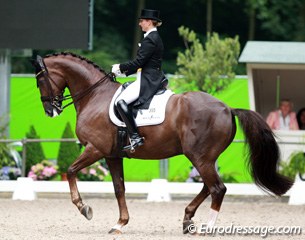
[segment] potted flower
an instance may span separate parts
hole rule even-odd
[[[108,170],[102,166],[100,162],[96,162],[90,166],[81,170],[78,174],[78,179],[81,181],[103,181],[105,176],[109,175],[108,174]]]
[[[301,178],[304,182],[305,180],[303,176],[305,173],[305,153],[302,151],[297,151],[292,154],[291,154],[290,158],[288,162],[283,162],[285,161],[280,162],[280,168],[281,166],[280,172],[284,175],[293,179],[294,177],[295,179],[296,174],[299,174],[300,180]]]
[[[42,162],[32,166],[30,172],[28,173],[28,177],[30,177],[34,180],[51,180],[55,179],[58,175],[58,166],[51,162],[46,160],[43,160]]]
[[[15,180],[19,177],[21,176],[21,171],[20,169],[16,167],[5,166],[0,169],[0,180]]]
[[[0,180],[15,180],[19,177],[21,176],[21,170],[18,166],[11,154],[8,146],[0,143]]]

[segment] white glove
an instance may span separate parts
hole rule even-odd
[[[112,68],[111,72],[115,74],[117,76],[125,76],[123,75],[127,76],[120,71],[120,66],[119,68],[120,64],[114,64],[113,66],[112,64]]]

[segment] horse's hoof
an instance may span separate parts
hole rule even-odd
[[[118,229],[113,228],[107,233],[115,235],[122,234],[122,232]]]
[[[93,211],[91,207],[87,205],[84,205],[81,209],[80,211],[82,215],[83,215],[89,220],[91,220],[93,216]]]
[[[192,230],[194,230],[193,228],[194,226],[195,228],[194,223],[192,220],[187,220],[183,221],[183,234],[187,234],[188,233],[193,234],[196,233]]]

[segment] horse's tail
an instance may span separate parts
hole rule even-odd
[[[279,149],[272,131],[263,118],[257,113],[251,110],[237,109],[232,109],[232,113],[238,117],[240,125],[244,132],[246,142],[249,146],[249,155],[247,165],[250,172],[256,184],[263,189],[271,192],[278,196],[282,195],[288,191],[293,184],[292,180],[278,173],[277,172],[278,163],[280,154],[279,153]]]

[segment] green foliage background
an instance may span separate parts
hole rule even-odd
[[[182,25],[194,30],[203,42],[205,42],[207,30],[207,5],[209,1],[201,0],[186,0],[182,1],[172,0],[122,0],[118,1],[108,0],[94,0],[93,35],[94,33],[93,52],[82,52],[81,54],[95,61],[102,66],[110,68],[113,63],[126,61],[131,58],[137,44],[142,36],[138,24],[138,4],[145,3],[145,8],[157,9],[160,10],[163,23],[159,30],[163,40],[165,48],[163,66],[166,73],[174,73],[177,69],[175,58],[176,59],[178,51],[184,50],[183,42],[179,36],[177,29]],[[276,41],[305,41],[305,4],[304,0],[221,0],[212,2],[212,17],[210,20],[212,29],[211,33],[216,32],[222,37],[229,37],[233,38],[238,34],[242,49],[248,40]],[[17,73],[32,73],[32,68],[27,59],[17,57],[13,57],[12,72]],[[45,55],[46,51],[37,49],[39,55]],[[245,74],[245,69],[241,66],[238,73]]]

